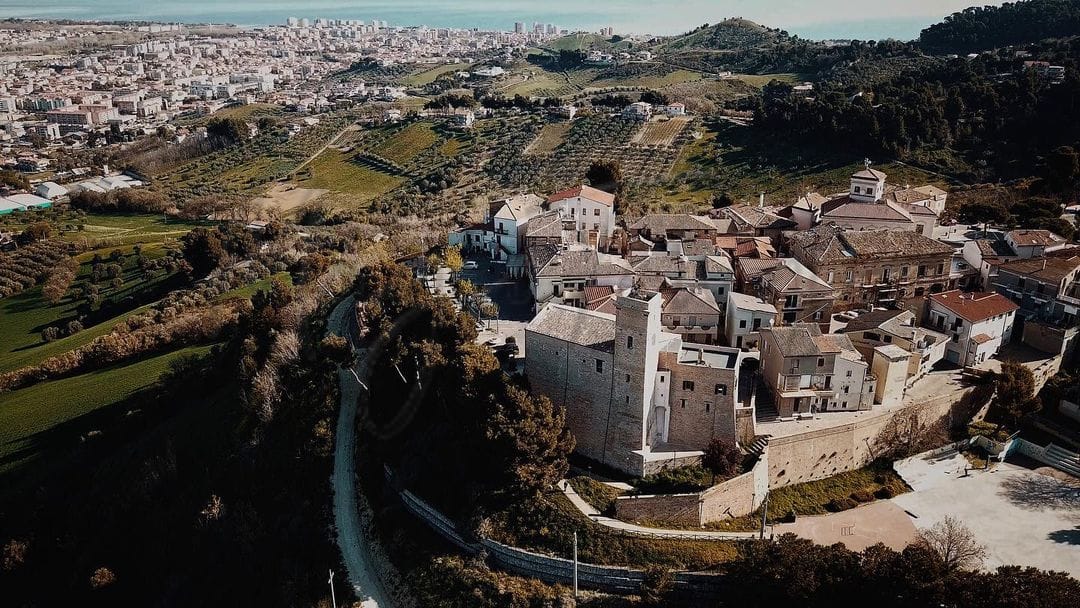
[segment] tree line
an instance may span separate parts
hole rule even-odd
[[[941,22],[930,26],[921,32],[919,40],[920,46],[931,52],[952,53],[969,53],[1042,40],[1076,35],[1080,30],[1080,5],[1071,0],[1027,0],[995,6],[974,6],[948,16]]]

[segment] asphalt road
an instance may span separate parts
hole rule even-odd
[[[379,568],[374,565],[370,554],[366,549],[367,543],[372,542],[360,521],[356,500],[357,492],[355,462],[356,423],[358,396],[361,389],[356,379],[348,369],[343,368],[338,371],[340,390],[340,405],[335,438],[334,468],[332,477],[334,518],[338,544],[347,572],[348,581],[364,608],[389,608],[393,606],[379,576]],[[353,334],[349,319],[355,301],[351,296],[337,305],[328,318],[328,332],[345,337],[353,344]],[[366,377],[364,351],[357,351],[357,373],[362,377]]]

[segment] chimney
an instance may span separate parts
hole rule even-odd
[[[698,353],[698,364],[702,364],[704,363],[703,356],[703,350],[699,348]]]
[[[764,206],[765,197],[765,193],[761,192],[759,196],[759,208],[763,208]]]

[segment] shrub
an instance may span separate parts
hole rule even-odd
[[[832,512],[838,512],[851,509],[859,505],[856,501],[850,498],[841,498],[833,498],[827,505],[827,509]]]
[[[67,325],[67,335],[73,335],[83,330],[84,328],[81,322],[77,320],[71,320]]]
[[[887,486],[883,486],[875,492],[875,496],[879,499],[888,499],[892,498],[895,494],[891,487]]]
[[[870,490],[862,489],[851,493],[850,498],[860,503],[870,502],[874,500],[874,496]]]
[[[41,336],[43,341],[48,342],[52,342],[60,337],[60,330],[56,327],[50,326],[45,328],[42,332]]]

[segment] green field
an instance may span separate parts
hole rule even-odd
[[[682,69],[678,69],[662,75],[645,75],[622,79],[598,79],[589,83],[589,88],[602,88],[616,86],[626,86],[652,88],[662,88],[668,86],[703,80],[704,76],[699,72]]]
[[[90,213],[82,220],[83,230],[64,233],[63,239],[73,241],[89,241],[90,246],[100,243],[130,245],[138,243],[163,243],[177,240],[200,223],[168,218],[163,215],[133,214],[104,214]]]
[[[362,201],[372,199],[394,189],[402,182],[401,178],[377,171],[353,161],[354,154],[345,154],[329,148],[321,154],[301,171],[300,175],[309,175],[299,181],[298,185],[305,188],[324,189],[352,196]]]
[[[210,345],[187,348],[137,361],[58,380],[42,383],[0,396],[0,473],[7,472],[38,457],[64,434],[58,427],[102,408],[119,402],[154,384],[168,368],[170,362],[187,355],[203,355],[211,349]],[[76,435],[94,429],[89,427],[72,432]],[[78,441],[74,436],[68,436],[67,441]]]
[[[444,74],[451,74],[458,71],[463,71],[468,72],[472,64],[446,64],[410,74],[399,81],[406,86],[422,86],[431,83]]]
[[[372,152],[401,165],[405,165],[415,157],[435,144],[438,138],[432,127],[431,123],[419,122],[410,125],[389,137],[374,148]]]

